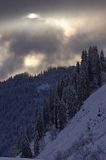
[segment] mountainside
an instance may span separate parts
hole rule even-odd
[[[94,143],[95,129],[100,124],[105,113],[104,104],[102,105],[102,100],[97,98],[103,96],[103,99],[105,98],[105,94],[103,95],[103,90],[92,95],[92,93],[96,92],[106,81],[106,62],[105,57],[103,51],[99,52],[97,46],[91,46],[87,52],[87,50],[83,50],[81,55],[81,59],[75,66],[69,67],[50,68],[46,71],[38,75],[33,77],[27,73],[21,74],[9,79],[3,82],[0,82],[0,127],[1,131],[0,134],[0,156],[16,157],[18,155],[23,158],[33,158],[38,156],[39,154],[41,158],[53,160],[60,160],[58,159],[66,160],[68,157],[73,156],[73,160],[80,159],[81,156],[83,160],[88,156],[97,156],[97,152],[103,152],[100,145],[99,147],[94,147]],[[91,94],[92,96],[87,100],[87,99]],[[93,114],[93,110],[95,111]]]
[[[0,157],[0,160],[15,160],[13,159],[18,160],[30,160],[32,159],[22,158],[24,159],[20,158],[12,158]],[[36,158],[36,160],[37,160],[37,159]]]
[[[27,131],[29,138],[29,139],[33,138],[34,132],[33,134],[36,121],[36,117],[37,113],[43,105],[45,100],[48,96],[51,89],[52,90],[56,87],[57,83],[62,77],[63,75],[68,73],[71,72],[71,67],[68,68],[62,67],[58,68],[51,68],[46,71],[45,72],[34,77],[31,76],[26,73],[18,75],[3,82],[0,82],[0,156],[14,156],[18,154],[18,147],[20,139],[24,133],[24,130],[28,130]]]
[[[81,109],[69,123],[60,133],[55,140],[45,147],[36,160],[38,159],[41,160],[84,160],[105,160],[106,158],[106,108],[106,95],[105,97],[106,89],[106,85],[105,85],[99,89],[87,99]],[[12,158],[3,158],[1,156],[0,160],[11,160],[13,159]],[[21,159],[19,158],[13,158],[14,159],[19,160]]]
[[[42,151],[38,157],[39,158],[46,160],[84,160],[105,160],[106,158],[106,85],[105,85],[99,89],[87,99],[81,109],[69,123],[65,128],[66,129],[62,130],[55,140],[46,146],[43,151]]]

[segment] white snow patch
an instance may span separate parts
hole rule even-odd
[[[64,155],[68,153],[71,155],[67,155],[67,160],[76,160],[74,157],[77,152],[77,148],[75,152],[75,147],[77,147],[79,149],[84,150],[87,148],[89,148],[95,151],[99,145],[99,147],[100,147],[105,157],[101,157],[101,160],[105,160],[106,158],[106,85],[105,85],[102,87],[89,97],[85,102],[81,109],[70,122],[61,133],[57,136],[56,140],[55,140],[46,146],[43,151],[42,151],[38,157],[41,158],[43,158],[45,160],[55,160],[57,156],[59,153]],[[89,138],[92,137],[89,141],[90,142],[85,142],[88,141],[87,137]],[[79,148],[78,147],[79,143],[80,144]],[[92,136],[88,135],[91,134],[92,134]],[[82,148],[80,147],[82,144]],[[79,157],[78,160],[80,160]],[[83,142],[84,144],[81,143]]]

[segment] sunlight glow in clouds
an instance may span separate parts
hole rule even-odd
[[[59,28],[59,27],[63,29],[64,33],[64,35],[68,37],[75,34],[76,32],[75,28],[71,27],[71,26],[70,22],[66,19],[62,18],[58,19],[54,18],[47,18],[45,22],[48,24],[52,24]]]
[[[24,62],[24,66],[31,68],[36,67],[37,67],[41,64],[43,59],[44,59],[44,55],[42,54],[36,54],[33,53],[29,54],[29,55],[25,57]]]
[[[35,13],[31,13],[27,15],[27,18],[30,19],[39,19],[41,17],[37,14]]]
[[[49,11],[45,14],[42,10],[36,9],[35,10],[29,8],[29,10],[22,11],[22,13],[16,15],[16,17],[10,15],[10,18],[4,19],[0,23],[0,79],[4,79],[16,73],[27,72],[34,74],[40,72],[48,67],[53,66],[53,67],[58,66],[66,66],[75,65],[79,58],[82,49],[86,48],[93,44],[99,46],[105,50],[106,38],[106,34],[105,27],[106,29],[105,15],[106,11],[102,12],[102,11],[98,12],[97,10],[88,12],[84,11],[78,14],[73,14],[70,9],[66,15],[63,11],[58,11],[54,13]],[[8,45],[7,43],[8,40]]]

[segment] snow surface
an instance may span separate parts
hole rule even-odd
[[[81,109],[70,122],[65,128],[65,129],[61,131],[55,140],[48,144],[40,154],[36,160],[64,160],[64,159],[61,158],[61,154],[66,156],[65,160],[77,160],[82,160],[81,157],[86,149],[87,147],[86,156],[89,149],[90,148],[94,154],[97,149],[99,154],[98,153],[99,160],[106,160],[106,85],[104,85],[87,99]],[[23,160],[19,158],[18,158],[0,158],[0,160]],[[91,158],[91,157],[87,159],[85,157],[84,160],[92,160],[96,159],[95,157]],[[80,157],[75,157],[79,155],[80,152]],[[29,160],[31,159],[22,159],[24,160]],[[89,156],[89,152],[88,152],[88,154]]]
[[[32,159],[20,158],[12,158],[0,157],[0,160],[15,160],[13,159],[18,160],[30,160]],[[38,160],[40,159],[35,159]]]
[[[57,137],[57,138],[44,148],[44,150],[40,153],[39,158],[43,158],[45,160],[56,160],[60,158],[60,154],[67,155],[67,160],[76,160],[75,156],[80,148],[82,147],[79,146],[83,146],[84,147],[81,148],[86,149],[84,146],[90,148],[93,151],[97,150],[99,148],[101,149],[101,153],[99,155],[102,153],[104,153],[100,156],[105,156],[100,158],[103,160],[105,160],[106,158],[106,85],[105,85],[102,87],[89,97],[85,102],[81,109],[70,122],[65,128],[65,129],[61,131],[61,132]],[[80,160],[80,158],[78,158],[76,159]],[[88,143],[88,139],[89,137],[89,141]],[[57,158],[58,156],[59,154],[59,158]]]
[[[41,159],[34,159],[22,158],[10,158],[4,157],[0,157],[0,160],[43,160]]]

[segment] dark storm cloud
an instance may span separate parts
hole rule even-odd
[[[24,65],[24,58],[32,52],[35,54],[43,54],[46,60],[41,63],[35,71],[32,69],[34,73],[39,72],[44,69],[51,65],[51,66],[56,65],[56,66],[61,65],[68,65],[68,60],[70,60],[70,56],[74,62],[74,57],[80,54],[83,49],[87,48],[91,45],[97,45],[101,48],[106,49],[105,45],[106,43],[106,32],[105,34],[106,23],[104,22],[105,16],[106,1],[104,0],[98,1],[100,0],[88,0],[90,1],[82,0],[56,0],[58,1],[50,0],[0,0],[0,47],[4,45],[4,51],[3,46],[0,51],[0,55],[4,54],[6,46],[5,43],[9,43],[9,48],[7,52],[8,57],[0,67],[0,78],[3,79],[10,75],[14,73],[18,73],[21,71],[26,71]],[[55,26],[54,29],[51,24],[46,24],[46,19],[55,17],[55,18],[64,16],[67,13],[70,18],[70,23],[71,19],[77,17],[80,23],[81,16],[86,18],[87,22],[84,21],[84,25],[80,26],[75,26],[76,31],[75,34],[69,37],[65,37],[64,32],[61,27],[59,28]],[[39,13],[42,19],[43,17],[45,21],[33,21],[28,19],[24,19],[27,15],[32,12]],[[74,16],[75,13],[78,16]],[[80,11],[82,13],[80,16]],[[67,22],[68,20],[66,15]]]
[[[27,33],[21,34],[20,33],[16,34],[11,37],[10,36],[10,41],[12,37],[13,41],[11,42],[10,49],[11,51],[18,55],[25,55],[29,53],[31,51],[35,51],[37,53],[43,53],[49,55],[47,54],[51,54],[51,55],[58,52],[62,42],[61,41],[63,37],[63,34],[61,30],[48,29],[49,30],[42,35],[38,34],[40,35],[34,34],[36,35],[31,36],[28,34]],[[52,30],[52,32],[50,31]]]
[[[10,43],[8,53],[10,56],[0,68],[0,78],[2,79],[6,78],[16,72],[16,73],[20,71],[22,72],[26,71],[24,67],[24,58],[32,52],[36,54],[40,54],[40,53],[44,55],[46,59],[46,62],[42,62],[44,63],[40,66],[39,65],[37,70],[35,67],[36,72],[40,71],[45,68],[46,69],[48,65],[49,65],[55,62],[55,58],[59,56],[57,55],[61,52],[60,51],[62,45],[63,33],[61,30],[55,29],[52,28],[52,33],[50,29],[42,35],[36,34],[32,36],[30,36],[30,34],[26,32],[27,33],[11,33],[11,34],[6,36],[6,35],[2,38],[1,43],[2,45],[7,42],[9,42]],[[13,56],[10,55],[14,54],[13,55]],[[32,71],[32,72],[36,73],[33,71]]]
[[[65,10],[66,13],[69,9],[69,11],[74,11],[72,10],[78,9],[74,12],[77,12],[77,10],[81,10],[83,7],[83,10],[89,8],[91,10],[93,8],[102,8],[106,6],[106,1],[104,0],[88,0],[90,1],[82,0],[55,0],[57,1],[51,0],[19,0],[0,0],[0,18],[13,18],[15,16],[21,15],[26,13],[27,12],[31,12],[31,11],[43,13],[53,12],[61,10]]]
[[[67,43],[63,44],[64,40],[63,32],[60,30],[55,30],[51,32],[51,28],[49,31],[44,33],[43,35],[38,35],[36,34],[30,37],[28,33],[21,34],[19,33],[10,35],[6,40],[10,41],[10,53],[13,52],[14,54],[13,58],[11,58],[8,60],[7,61],[2,68],[1,75],[3,78],[8,74],[6,73],[11,73],[18,70],[19,69],[21,69],[23,64],[23,59],[26,55],[30,54],[31,51],[35,52],[37,54],[41,53],[45,55],[46,59],[46,62],[43,62],[46,64],[42,64],[43,67],[41,68],[40,66],[39,71],[44,68],[45,68],[50,65],[54,64],[58,65],[59,61],[61,62],[62,61],[61,57],[63,57],[64,61],[64,64],[69,59],[70,55],[73,56],[81,53],[82,49],[88,48],[91,45],[97,45],[101,48],[103,48],[105,49],[106,38],[106,34],[105,31],[102,35],[96,36],[96,33],[92,32],[94,33],[89,32],[85,33],[81,32],[80,34],[79,32],[73,36],[72,36],[68,39]],[[6,39],[2,40],[5,41],[5,40]]]
[[[87,48],[93,45],[99,46],[97,47],[100,49],[104,49],[105,51],[106,47],[106,32],[104,31],[102,31],[102,34],[98,34],[99,31],[97,30],[96,32],[92,31],[94,32],[84,32],[78,33],[75,35],[70,37],[70,40],[69,38],[67,45],[66,43],[66,48],[72,53],[80,54],[82,49],[89,49]]]
[[[37,54],[42,53],[46,58],[44,62],[36,69],[37,73],[41,71],[42,69],[46,68],[51,65],[60,65],[63,60],[64,64],[62,65],[66,65],[68,60],[70,59],[70,55],[73,59],[74,57],[74,56],[81,53],[82,49],[86,49],[87,48],[91,45],[97,45],[101,48],[105,49],[106,39],[106,34],[104,31],[102,34],[98,35],[97,33],[93,32],[79,32],[72,36],[71,35],[67,42],[68,43],[64,43],[64,39],[63,32],[60,30],[55,30],[51,32],[51,29],[50,29],[42,35],[36,34],[30,37],[28,33],[21,34],[19,33],[12,34],[8,36],[3,39],[3,44],[5,41],[9,41],[10,43],[10,48],[9,50],[10,58],[6,60],[6,61],[0,69],[0,75],[1,79],[3,79],[7,77],[7,76],[20,71],[20,69],[23,73],[25,71],[23,68],[23,61],[25,56],[29,55],[32,50],[35,54]],[[12,57],[11,58],[11,53],[14,53]],[[33,73],[35,73],[34,71],[33,69]]]

